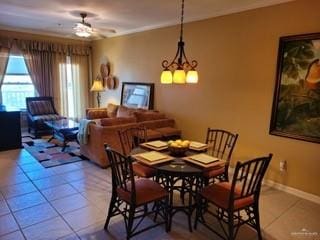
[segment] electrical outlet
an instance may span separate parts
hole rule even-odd
[[[281,160],[280,163],[280,171],[283,172],[287,170],[287,162],[285,160]]]

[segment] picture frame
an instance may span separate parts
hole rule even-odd
[[[121,105],[132,108],[153,109],[154,105],[153,107],[154,101],[153,102],[154,95],[154,84],[152,83],[129,82],[123,82],[122,84],[121,99]]]
[[[269,134],[311,142],[320,143],[320,33],[307,34],[281,37],[279,41],[279,48],[278,53],[276,81],[273,100],[272,113]]]

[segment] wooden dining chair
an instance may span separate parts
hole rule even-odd
[[[240,226],[247,224],[257,231],[259,240],[262,240],[260,225],[259,208],[259,199],[262,181],[272,157],[272,154],[267,155],[269,156],[254,159],[243,163],[237,162],[232,182],[221,182],[204,187],[198,195],[197,199],[198,205],[196,213],[195,226],[195,230],[197,226],[198,221],[203,224],[221,238],[231,240],[235,239]],[[205,213],[208,213],[216,217],[223,231],[222,233],[218,232],[217,230],[213,229],[211,225],[207,223],[204,217]],[[211,211],[208,205],[210,203],[218,207],[216,212]],[[227,224],[226,228],[223,223]]]
[[[230,160],[235,146],[238,138],[238,134],[235,134],[225,130],[208,128],[206,136],[206,142],[209,146],[207,153],[212,156],[227,161],[224,167],[209,169],[204,172],[205,182],[206,186],[211,181],[212,183],[215,179],[219,179],[221,181],[228,181],[228,172]]]
[[[127,240],[134,236],[161,224],[165,224],[166,231],[169,231],[168,218],[168,192],[157,183],[149,179],[141,178],[135,181],[134,177],[131,156],[127,157],[111,149],[110,147],[106,146],[106,151],[110,162],[112,173],[112,194],[109,209],[104,228],[107,230],[110,220],[114,216],[121,214],[124,218],[127,235]],[[141,229],[139,226],[145,217],[149,216],[151,214],[156,214],[162,217],[163,221],[157,222]],[[153,202],[155,206],[149,212],[148,205]],[[139,220],[137,221],[134,225],[134,220]]]
[[[132,127],[134,128],[129,128],[121,130],[118,131],[122,149],[122,153],[127,156],[129,156],[132,150],[135,148],[139,147],[140,144],[147,141],[146,128],[144,127]],[[133,171],[137,176],[146,178],[150,178],[155,176],[156,174],[156,170],[152,168],[137,162],[136,162],[134,163],[133,164]]]

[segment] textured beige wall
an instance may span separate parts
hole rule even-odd
[[[112,67],[112,73],[118,77],[120,81],[155,82],[155,108],[166,113],[176,119],[178,127],[182,129],[184,138],[199,140],[204,140],[207,127],[223,128],[239,133],[240,137],[234,153],[233,162],[237,159],[247,159],[258,156],[274,153],[274,158],[268,172],[268,178],[277,182],[320,196],[320,145],[276,136],[268,135],[275,81],[278,45],[279,36],[316,32],[320,32],[320,0],[302,0],[274,6],[192,23],[185,25],[186,55],[199,61],[198,71],[200,79],[198,85],[160,85],[159,80],[161,69],[161,61],[166,58],[171,59],[174,55],[178,38],[178,26],[96,41],[93,42],[93,63],[94,77],[99,71],[99,64],[107,58],[110,62]],[[119,103],[120,99],[121,84],[117,90],[107,90],[103,95],[104,106],[109,102]],[[279,160],[286,160],[288,164],[288,172],[284,174],[279,172]]]

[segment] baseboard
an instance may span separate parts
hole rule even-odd
[[[278,190],[294,195],[303,199],[311,201],[317,204],[320,204],[320,196],[319,196],[309,193],[284,185],[271,180],[264,180],[262,184],[267,186],[272,187]],[[232,176],[234,172],[234,168],[233,167],[229,167],[229,172]]]
[[[315,195],[310,193],[305,192],[291,187],[278,183],[271,180],[266,180],[262,182],[264,185],[272,187],[276,189],[284,192],[289,193],[298,197],[311,201],[315,203],[320,204],[320,196]]]

